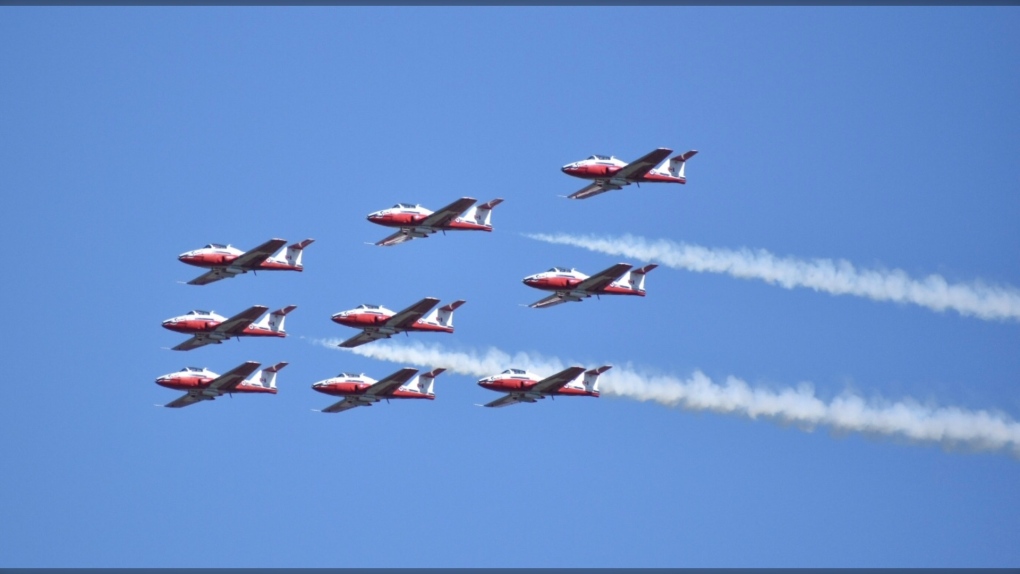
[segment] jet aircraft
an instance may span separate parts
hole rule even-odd
[[[181,262],[211,270],[187,283],[191,285],[204,285],[251,271],[276,270],[303,271],[302,259],[303,249],[315,240],[309,239],[288,246],[285,252],[277,253],[287,242],[282,239],[272,239],[246,252],[230,245],[210,243],[202,248],[182,253],[178,258]]]
[[[396,313],[380,305],[362,304],[356,308],[334,314],[331,320],[342,325],[363,329],[361,333],[341,343],[340,347],[351,348],[380,339],[389,338],[396,333],[412,331],[435,331],[453,333],[453,312],[463,304],[465,300],[458,300],[433,311],[425,316],[435,305],[439,303],[439,299],[427,297],[401,311]]]
[[[249,379],[244,379],[259,368],[260,363],[248,361],[222,375],[217,374],[205,368],[187,367],[177,372],[164,375],[156,379],[156,383],[167,388],[188,391],[185,395],[163,406],[171,408],[185,407],[204,400],[212,400],[225,394],[240,393],[277,393],[276,382],[277,372],[289,363],[282,362],[257,373]]]
[[[478,385],[489,390],[503,392],[508,394],[484,405],[486,407],[503,407],[523,402],[533,403],[548,396],[599,396],[598,381],[600,375],[612,367],[608,365],[589,370],[579,366],[573,366],[543,379],[522,369],[510,368],[499,374],[478,380]]]
[[[345,398],[321,411],[327,413],[336,413],[362,406],[371,406],[380,400],[399,399],[423,399],[434,400],[435,396],[433,390],[434,379],[446,369],[438,368],[420,376],[415,376],[419,370],[412,368],[404,368],[378,381],[361,374],[340,373],[335,377],[314,383],[311,387],[316,391],[335,396],[341,396]]]
[[[192,334],[191,338],[174,347],[173,350],[185,351],[211,344],[219,344],[232,337],[251,336],[262,336],[285,337],[284,323],[286,315],[297,308],[291,305],[273,312],[262,320],[255,322],[268,308],[260,305],[255,305],[228,319],[211,311],[193,310],[184,315],[171,318],[162,323],[162,327],[176,332]]]
[[[523,279],[524,284],[537,289],[556,292],[552,295],[531,304],[530,308],[542,308],[549,307],[570,301],[580,301],[593,295],[630,295],[645,296],[644,280],[647,273],[658,266],[654,263],[630,272],[632,265],[619,263],[590,277],[574,269],[555,267],[547,271],[529,276]]]
[[[471,230],[492,231],[491,218],[491,210],[504,200],[500,197],[478,206],[472,206],[478,200],[468,197],[463,197],[435,212],[429,210],[418,205],[399,203],[390,208],[370,213],[367,218],[370,222],[389,227],[400,227],[399,231],[374,244],[378,246],[392,246],[417,238],[425,238],[438,231],[457,230]]]
[[[565,165],[560,169],[566,174],[585,179],[595,179],[593,183],[567,197],[574,199],[585,199],[612,190],[619,190],[632,183],[657,182],[686,184],[685,162],[696,154],[698,150],[692,150],[669,159],[668,167],[657,168],[673,151],[666,148],[659,148],[628,164],[612,156],[593,155],[586,159]]]

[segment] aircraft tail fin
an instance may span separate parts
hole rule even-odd
[[[659,266],[656,264],[651,264],[629,272],[628,282],[631,289],[643,292],[645,291],[645,275]]]
[[[461,219],[468,222],[478,225],[486,226],[491,228],[491,211],[497,205],[503,202],[503,198],[497,198],[483,204],[477,206],[473,206],[465,212]]]
[[[465,300],[457,300],[434,311],[430,315],[428,319],[437,321],[443,327],[453,328],[453,312],[465,303]]]
[[[502,198],[496,198],[478,206],[477,207],[474,215],[474,219],[476,223],[490,227],[491,227],[491,212],[493,208],[504,201]]]
[[[411,381],[407,384],[413,390],[430,396],[434,396],[434,380],[440,374],[446,370],[445,368],[437,368],[427,373],[422,374]]]
[[[276,387],[276,382],[277,372],[289,364],[286,362],[280,362],[259,372],[251,384],[270,389],[275,393]]]
[[[259,325],[265,327],[275,333],[286,334],[284,327],[285,316],[298,307],[294,305],[291,305],[273,312],[263,320],[264,324]]]
[[[594,369],[589,370],[584,373],[583,383],[585,390],[598,396],[599,392],[598,386],[599,376],[606,371],[612,368],[610,365],[605,365]]]
[[[303,268],[302,260],[303,250],[309,245],[314,242],[314,239],[309,238],[300,242],[287,246],[285,253],[285,261],[287,264],[300,269]]]
[[[685,162],[698,153],[697,149],[689,151],[674,157],[669,160],[668,168],[670,175],[686,181],[685,174]]]

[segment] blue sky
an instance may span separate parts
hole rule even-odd
[[[488,410],[472,406],[496,397],[463,373],[447,372],[436,381],[437,401],[388,404],[331,416],[310,411],[331,402],[309,385],[344,370],[380,377],[405,366],[328,348],[321,341],[355,334],[328,317],[365,301],[399,309],[425,296],[465,300],[452,335],[418,335],[398,341],[469,353],[497,350],[684,379],[699,371],[720,384],[731,376],[776,392],[808,382],[824,402],[849,391],[878,405],[905,401],[1020,419],[1020,324],[901,304],[663,267],[648,275],[648,297],[592,300],[541,311],[520,307],[541,297],[519,279],[558,264],[593,272],[628,259],[526,238],[525,233],[632,235],[724,249],[752,248],[801,259],[844,259],[859,267],[1016,288],[1020,283],[1020,204],[1015,167],[1020,150],[1018,13],[1015,9],[923,8],[205,8],[5,8],[0,21],[0,184],[8,214],[6,392],[0,404],[0,564],[7,566],[1016,566],[1020,561],[1020,461],[1006,449],[984,451],[873,433],[857,433],[607,396]],[[462,196],[507,199],[494,212],[494,234],[453,233],[386,249],[365,245],[389,234],[363,217],[401,200],[436,208]],[[576,202],[559,198],[584,186],[558,168],[596,152],[633,160],[656,147],[701,150],[687,167],[687,186],[643,185]],[[199,288],[180,284],[199,273],[175,260],[178,254],[214,241],[250,248],[271,237],[317,239],[305,254],[305,273],[260,273]],[[183,340],[158,323],[197,307],[230,315],[252,305],[297,305],[284,340],[234,342],[179,354],[165,349]],[[153,407],[178,395],[153,383],[156,377],[189,364],[223,372],[244,361],[288,361],[277,396],[228,397],[177,411]]]

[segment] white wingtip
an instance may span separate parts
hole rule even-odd
[[[153,406],[158,407],[163,407],[166,405],[158,404],[153,404]]]
[[[319,409],[309,409],[313,412],[323,412]]]
[[[185,281],[177,280],[176,283],[181,284],[189,284]]]

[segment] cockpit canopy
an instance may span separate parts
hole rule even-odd
[[[205,246],[204,245],[204,249],[226,249],[230,247],[229,245],[225,245],[221,244],[212,243]]]
[[[356,374],[344,372],[340,372],[336,377],[337,378],[353,379],[357,379],[361,377],[361,375],[360,374]]]
[[[203,368],[191,367],[186,367],[181,370],[185,372],[201,373],[205,371],[205,369]]]
[[[394,204],[393,208],[406,209],[413,209],[418,207],[418,205],[414,204],[403,203],[399,203],[395,205]]]
[[[209,311],[201,310],[192,310],[185,314],[188,315],[203,316],[207,316],[213,314]]]
[[[608,161],[613,159],[612,156],[600,155],[596,154],[589,157],[588,160],[597,160]]]
[[[381,309],[381,305],[365,304],[361,304],[355,309],[377,310]]]
[[[501,374],[526,374],[526,371],[525,371],[521,369],[509,368],[502,372]]]
[[[573,269],[564,268],[558,267],[554,267],[550,269],[546,272],[566,273],[570,273],[574,271]]]

